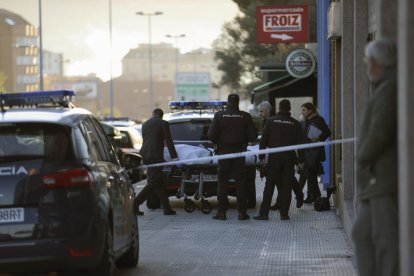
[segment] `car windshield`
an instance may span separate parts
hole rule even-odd
[[[171,133],[173,140],[178,141],[201,141],[208,140],[208,135],[207,135],[211,122],[210,120],[192,120],[194,121],[180,122],[170,122],[170,127]]]
[[[71,155],[70,139],[69,139],[64,127],[51,124],[36,124],[19,123],[15,124],[6,124],[0,125],[0,156],[3,161],[6,158],[22,158],[39,157],[44,159],[49,162],[54,162],[67,160]]]

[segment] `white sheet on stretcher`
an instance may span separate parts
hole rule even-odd
[[[175,145],[179,160],[194,159],[204,157],[208,157],[213,155],[214,149],[212,148],[207,148],[200,146],[194,146],[182,144],[177,144],[179,145]],[[246,156],[246,165],[255,165],[258,159],[256,155]],[[219,162],[216,160],[212,161],[194,161],[184,164],[188,165],[197,164],[216,164]],[[172,161],[168,150],[165,146],[164,151],[164,157],[165,161]],[[259,149],[258,145],[256,146],[248,146],[248,151],[257,150]]]
[[[194,159],[195,159],[203,157],[208,157],[213,155],[213,149],[211,149],[211,150],[201,146],[196,146],[181,144],[177,144],[179,145],[175,145],[179,160]],[[171,158],[169,153],[168,148],[164,147],[164,157],[165,161],[171,161]],[[191,161],[193,162],[185,163],[186,165],[199,164],[211,164],[211,161]]]

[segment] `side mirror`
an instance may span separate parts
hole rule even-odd
[[[136,168],[141,165],[142,160],[142,156],[136,153],[124,153],[123,156],[123,165],[124,165],[126,169],[131,169]]]

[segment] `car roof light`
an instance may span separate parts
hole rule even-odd
[[[51,104],[55,106],[57,105],[65,107],[69,107],[72,103],[72,98],[77,94],[71,90],[51,90],[49,91],[20,92],[14,93],[0,93],[0,105],[2,110],[4,111],[4,107],[7,106],[10,108],[14,106],[22,107],[23,106],[34,106]]]
[[[130,121],[130,118],[128,117],[113,117],[107,116],[109,117],[104,117],[103,116],[102,121]]]
[[[189,101],[170,101],[168,105],[169,106],[171,110],[220,110],[225,108],[227,104],[227,101],[205,101],[201,102]]]

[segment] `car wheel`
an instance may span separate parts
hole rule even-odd
[[[161,204],[159,199],[157,195],[153,192],[147,198],[146,202],[146,206],[150,209],[155,209],[160,208]]]
[[[115,264],[113,248],[113,240],[112,229],[109,225],[107,228],[105,247],[100,261],[97,267],[89,271],[88,271],[87,275],[94,276],[114,276]]]
[[[138,263],[139,257],[139,235],[138,224],[137,219],[135,215],[132,215],[131,218],[131,236],[132,234],[130,246],[127,252],[116,262],[117,266],[122,267],[136,267]]]

